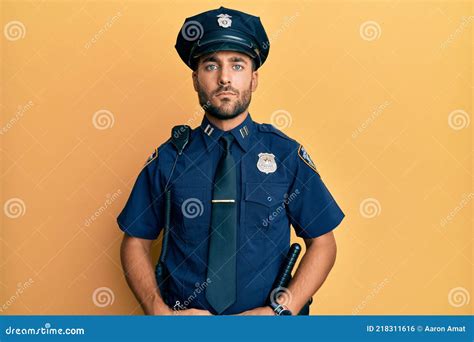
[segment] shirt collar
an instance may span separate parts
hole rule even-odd
[[[241,124],[229,131],[235,138],[243,150],[247,152],[250,147],[250,138],[255,132],[255,124],[251,117],[250,113],[248,113],[247,117]],[[201,125],[203,135],[206,146],[208,152],[215,146],[219,139],[226,131],[221,130],[211,123],[205,115],[204,116]]]

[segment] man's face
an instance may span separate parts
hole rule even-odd
[[[205,55],[200,57],[197,68],[192,74],[194,89],[197,91],[200,105],[204,108],[206,112],[215,117],[222,120],[232,119],[247,110],[251,100],[251,93],[256,90],[258,82],[258,71],[253,71],[251,58],[245,54],[231,51],[220,51]]]

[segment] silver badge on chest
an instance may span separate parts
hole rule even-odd
[[[258,158],[257,166],[258,170],[266,174],[272,173],[276,171],[277,167],[275,159],[275,155],[270,153],[260,153],[258,154],[259,160]]]

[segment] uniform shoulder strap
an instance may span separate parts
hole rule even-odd
[[[291,138],[285,134],[281,131],[271,124],[267,124],[263,123],[257,125],[260,132],[272,133],[277,135],[283,138],[294,142],[295,140]]]

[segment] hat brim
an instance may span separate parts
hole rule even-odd
[[[256,58],[257,54],[250,48],[244,45],[237,43],[224,41],[222,42],[214,42],[202,45],[195,49],[192,58],[195,59],[209,53],[221,51],[232,51],[239,52],[247,54],[250,58]]]
[[[190,57],[190,65],[195,65],[200,57],[210,53],[222,51],[233,51],[243,53],[247,55],[253,59],[258,59],[258,55],[248,44],[242,43],[238,41],[230,41],[227,39],[212,39],[211,41],[205,42],[201,42],[201,45],[195,46]]]

